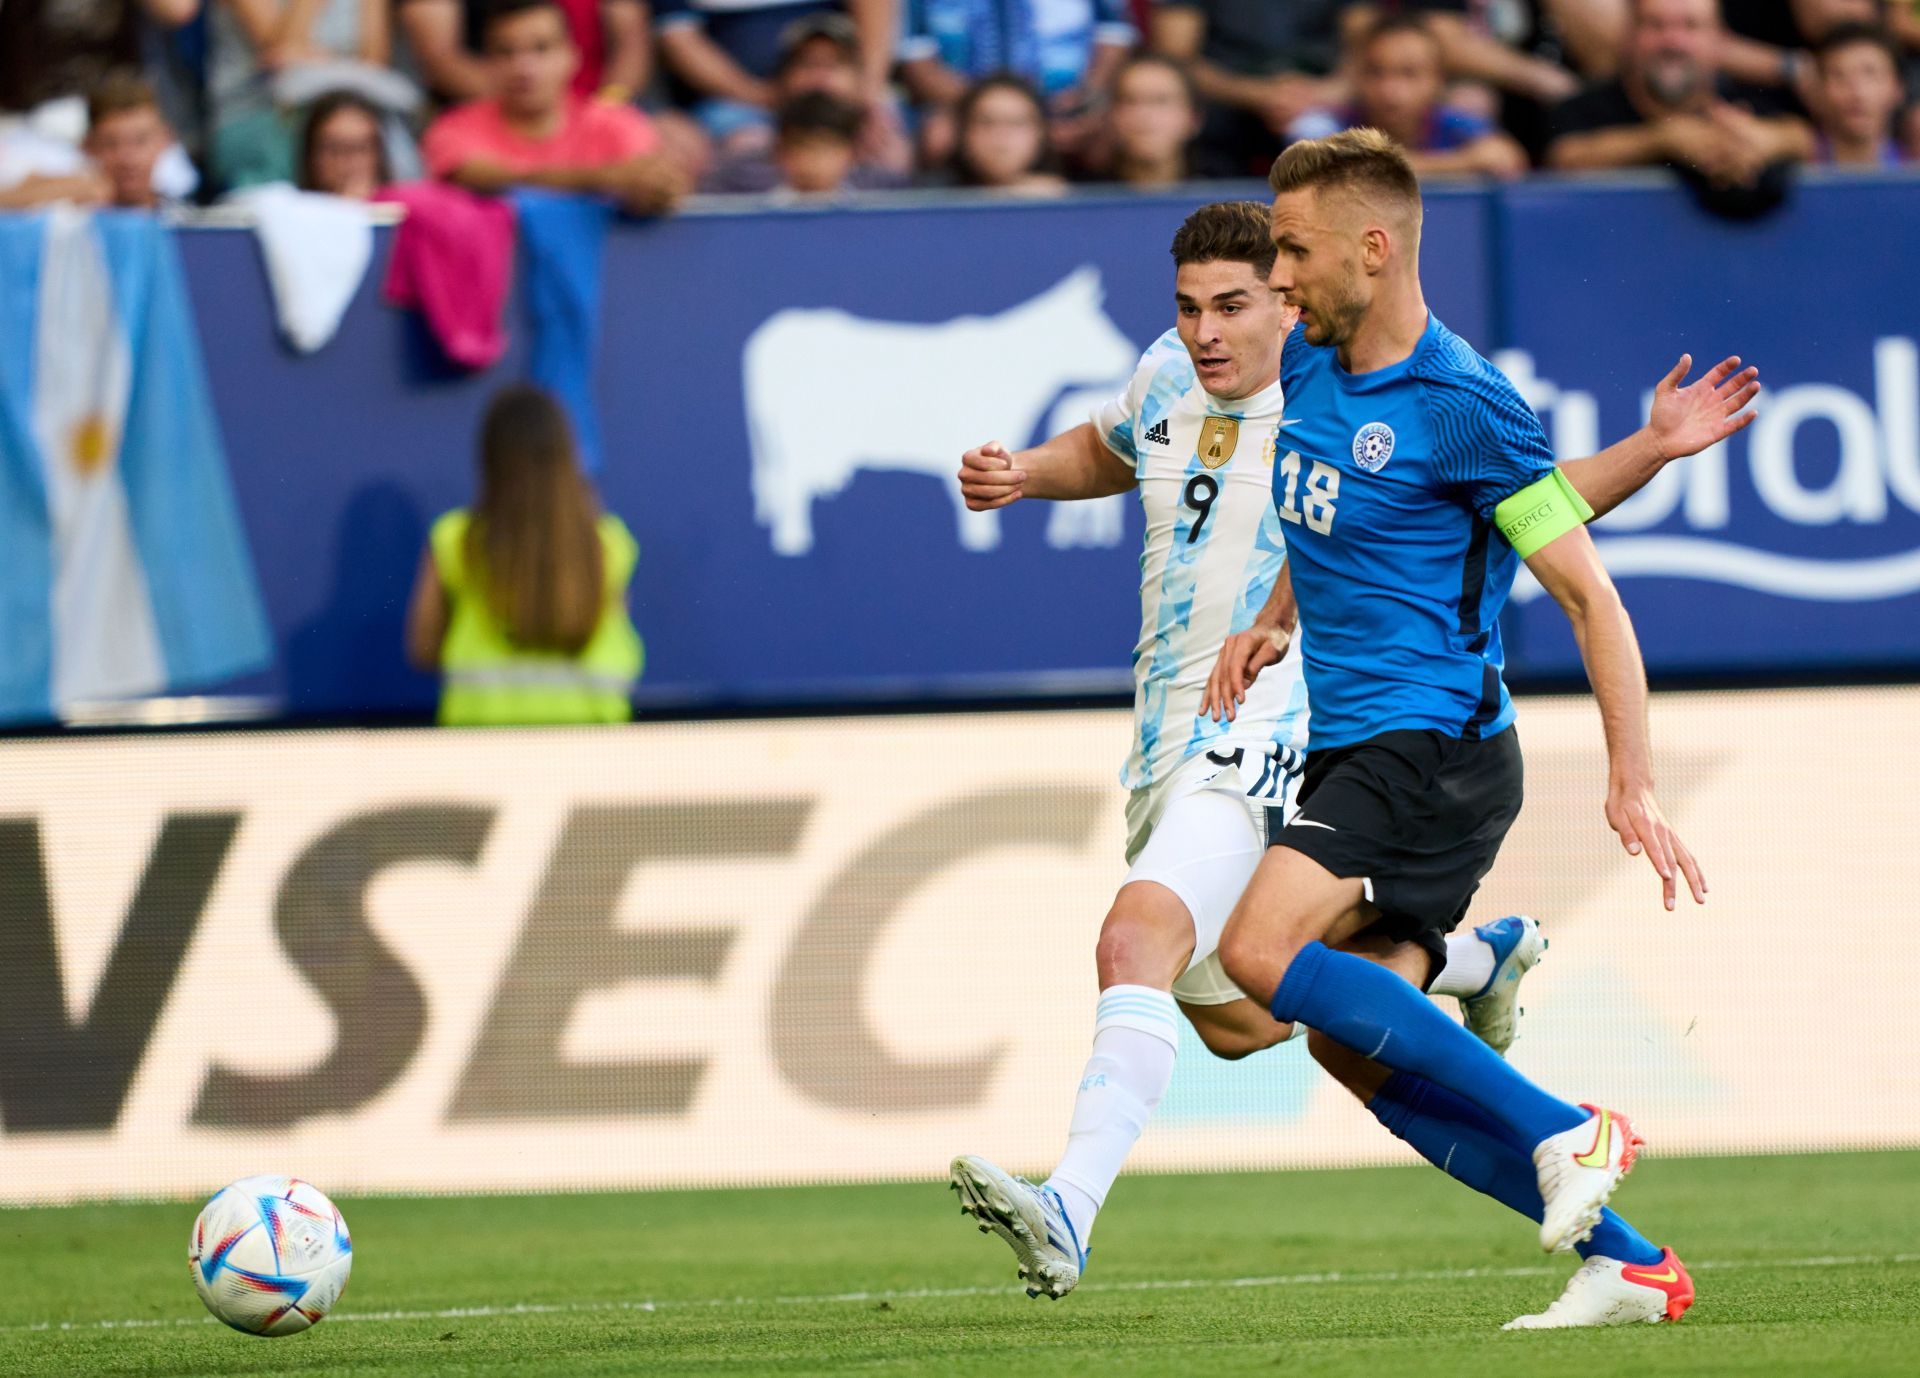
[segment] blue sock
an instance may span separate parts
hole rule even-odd
[[[1589,1113],[1543,1092],[1470,1032],[1443,1013],[1424,993],[1392,970],[1313,941],[1294,958],[1272,1000],[1270,1010],[1281,1023],[1298,1021],[1390,1069],[1413,1073],[1460,1096],[1505,1126],[1529,1151],[1544,1138],[1586,1122]]]
[[[1466,1101],[1422,1078],[1395,1072],[1366,1106],[1385,1127],[1457,1180],[1538,1223],[1543,1206],[1531,1160],[1499,1126]],[[1575,1245],[1582,1259],[1597,1254],[1634,1265],[1650,1266],[1659,1262],[1664,1253],[1609,1207],[1589,1239]]]

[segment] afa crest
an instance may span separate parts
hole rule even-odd
[[[1369,473],[1377,473],[1384,467],[1392,456],[1395,444],[1395,436],[1392,428],[1384,423],[1375,422],[1364,425],[1355,435],[1352,446],[1353,459],[1360,469]]]
[[[1238,441],[1240,425],[1239,419],[1209,413],[1202,424],[1198,448],[1198,456],[1204,467],[1210,470],[1222,467],[1232,458]]]

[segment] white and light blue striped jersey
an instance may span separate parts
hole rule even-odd
[[[1308,714],[1298,638],[1280,663],[1263,671],[1231,724],[1198,715],[1199,701],[1223,641],[1252,625],[1285,558],[1286,545],[1271,493],[1276,436],[1284,400],[1279,382],[1250,397],[1228,401],[1211,397],[1202,387],[1177,332],[1170,330],[1145,351],[1125,392],[1095,410],[1092,421],[1109,449],[1133,465],[1145,518],[1140,635],[1133,655],[1136,740],[1120,778],[1132,790],[1167,780],[1179,764],[1201,750],[1242,748],[1265,753],[1277,745],[1305,749]]]

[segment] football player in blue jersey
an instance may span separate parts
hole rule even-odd
[[[1704,903],[1706,881],[1654,797],[1644,672],[1632,626],[1583,526],[1593,513],[1552,455],[1537,418],[1507,379],[1430,314],[1419,280],[1421,190],[1404,154],[1379,131],[1360,129],[1290,146],[1272,170],[1273,285],[1301,316],[1281,359],[1289,423],[1273,479],[1276,510],[1287,526],[1288,560],[1262,617],[1224,646],[1210,706],[1217,710],[1286,645],[1294,608],[1308,631],[1302,657],[1313,714],[1299,811],[1277,835],[1225,927],[1218,951],[1227,976],[1281,1020],[1307,1024],[1313,1053],[1391,1130],[1448,1173],[1540,1222],[1539,1243],[1550,1253],[1581,1246],[1587,1258],[1557,1302],[1510,1329],[1676,1320],[1694,1298],[1686,1269],[1605,1207],[1642,1141],[1624,1115],[1552,1097],[1431,1004],[1422,991],[1522,804],[1522,767],[1497,620],[1521,559],[1570,617],[1604,723],[1610,769],[1605,814],[1626,850],[1652,862],[1671,910],[1680,880]],[[1752,414],[1727,418],[1728,435]]]
[[[1127,386],[1080,427],[1019,454],[991,442],[965,454],[958,479],[970,508],[990,511],[1027,498],[1075,500],[1137,490],[1145,518],[1133,749],[1121,776],[1128,789],[1128,872],[1103,925],[1095,956],[1100,987],[1090,1059],[1075,1097],[1066,1150],[1045,1182],[1028,1183],[977,1154],[955,1158],[950,1176],[968,1214],[1012,1246],[1031,1295],[1064,1296],[1079,1282],[1094,1219],[1172,1076],[1182,1014],[1216,1055],[1240,1057],[1282,1041],[1296,1026],[1277,1023],[1223,975],[1216,953],[1219,932],[1292,803],[1310,716],[1299,673],[1304,637],[1237,702],[1230,727],[1200,709],[1223,640],[1252,623],[1287,554],[1288,525],[1272,499],[1276,449],[1289,449],[1280,376],[1291,315],[1266,280],[1276,261],[1266,203],[1228,202],[1200,207],[1173,237],[1175,326],[1147,349]],[[1613,507],[1651,479],[1666,462],[1713,444],[1752,395],[1752,374],[1730,359],[1688,388],[1685,362],[1657,388],[1648,429],[1592,458],[1570,462],[1571,480],[1597,509]],[[1431,991],[1460,997],[1468,1026],[1497,1051],[1512,1041],[1518,981],[1544,945],[1532,920],[1514,915],[1447,938],[1447,960]]]

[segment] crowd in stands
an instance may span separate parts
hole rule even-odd
[[[802,201],[916,186],[976,188],[1013,196],[1057,194],[1075,183],[1159,187],[1191,179],[1259,176],[1287,142],[1357,125],[1375,125],[1406,145],[1424,176],[1515,178],[1537,168],[1567,171],[1670,165],[1713,206],[1736,215],[1775,201],[1795,164],[1888,167],[1920,160],[1920,0],[1241,0],[7,0],[0,8],[0,209],[60,202],[143,207],[199,200],[274,181],[364,199],[387,183],[437,177],[486,193],[524,184],[607,196],[634,213],[660,213],[693,191]]]

